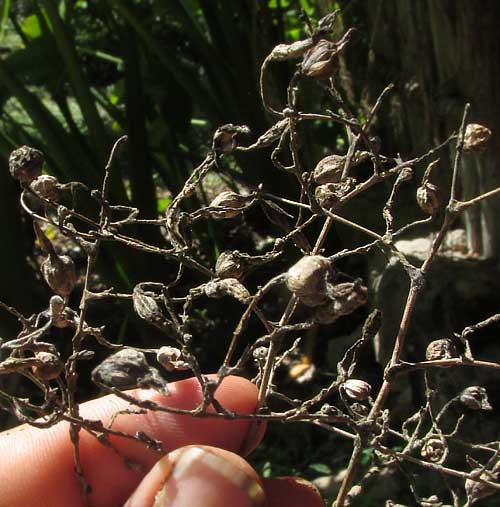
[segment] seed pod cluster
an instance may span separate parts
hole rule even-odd
[[[463,146],[464,150],[470,152],[481,153],[485,151],[487,147],[492,134],[491,130],[484,126],[479,124],[472,123],[467,125],[464,138],[464,144]]]
[[[238,251],[223,251],[220,255],[217,260],[215,267],[215,273],[218,278],[234,278],[238,280],[242,279],[246,271],[243,260]]]
[[[371,393],[371,385],[363,380],[355,379],[349,379],[341,386],[348,397],[358,402],[367,400]]]
[[[46,352],[38,352],[34,355],[39,363],[32,367],[32,371],[35,377],[39,379],[44,381],[51,380],[56,378],[60,375],[64,368],[64,364],[57,355],[52,353]]]
[[[327,299],[327,281],[333,274],[333,269],[331,263],[327,258],[317,255],[312,256],[305,256],[289,269],[286,276],[286,285],[291,292],[298,297],[301,302],[308,306],[314,307],[325,303]]]
[[[462,404],[472,410],[482,410],[489,411],[493,408],[489,402],[487,394],[486,389],[480,386],[472,386],[467,388],[461,393],[459,398]]]
[[[315,310],[314,319],[318,323],[326,325],[334,323],[340,317],[351,314],[361,306],[365,304],[367,300],[368,291],[367,287],[358,282],[347,282],[329,286],[328,291],[328,302]]]
[[[44,156],[42,152],[34,148],[27,146],[23,146],[11,152],[9,159],[9,170],[12,177],[23,183],[28,184],[41,175],[44,160]]]

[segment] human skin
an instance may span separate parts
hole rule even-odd
[[[175,482],[189,481],[202,491],[211,491],[215,499],[219,494],[227,507],[238,507],[247,505],[320,507],[324,504],[312,486],[304,481],[290,478],[261,480],[249,465],[237,454],[243,449],[248,452],[257,445],[262,437],[263,431],[248,437],[252,422],[248,420],[230,420],[219,418],[200,418],[150,410],[145,414],[118,415],[112,428],[130,434],[142,431],[161,442],[167,456],[159,462],[158,454],[141,443],[120,437],[110,436],[114,450],[101,444],[91,435],[84,431],[80,431],[80,455],[85,477],[92,488],[90,507],[152,507],[159,490],[164,486],[185,446],[196,446],[194,450],[183,455],[207,456],[209,460],[202,460],[191,468],[199,471],[193,484],[193,477],[177,477],[177,472],[167,481],[170,491]],[[69,438],[68,423],[62,422],[45,430],[24,425],[0,434],[0,507],[23,507],[34,505],[41,507],[85,507],[80,485],[74,471],[73,447]],[[251,382],[239,377],[229,377],[223,381],[216,394],[217,400],[229,410],[240,413],[253,413],[256,407],[257,389]],[[158,403],[184,409],[193,409],[200,403],[202,396],[198,383],[194,378],[170,384],[171,396],[166,397],[152,390],[137,390],[130,393],[143,399],[152,399]],[[131,408],[125,401],[115,396],[106,396],[81,405],[80,414],[83,418],[100,420],[106,425],[117,411]],[[258,495],[258,504],[247,498],[245,491],[216,473],[216,477],[211,477],[212,471],[218,472],[218,468],[230,470],[226,477],[243,477],[243,484],[256,486],[248,490],[256,491],[261,487],[263,493]],[[124,466],[123,455],[143,466],[143,471]],[[225,465],[206,471],[203,467],[205,462]],[[177,502],[170,500],[165,505],[182,505],[181,494]],[[190,488],[180,491],[195,491]],[[226,502],[231,497],[232,505]],[[207,480],[202,479],[207,472]]]

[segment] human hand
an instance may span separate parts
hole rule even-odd
[[[84,431],[80,432],[80,457],[86,479],[91,486],[90,507],[197,507],[248,507],[253,506],[322,507],[324,503],[311,484],[292,478],[260,479],[247,462],[237,454],[243,448],[250,450],[258,444],[263,434],[255,435],[252,442],[247,442],[252,421],[215,418],[201,418],[156,411],[140,415],[134,414],[118,415],[112,429],[131,434],[141,431],[162,442],[166,455],[158,461],[158,454],[141,443],[120,437],[110,436],[109,440],[120,454],[98,442],[95,437]],[[0,434],[0,507],[77,507],[86,505],[74,469],[73,450],[68,431],[68,423],[63,422],[44,430],[24,425]],[[254,385],[241,377],[229,377],[223,381],[216,394],[217,399],[226,409],[241,413],[253,413],[256,406],[257,391]],[[192,409],[199,405],[202,398],[198,383],[194,378],[170,384],[171,397],[166,398],[153,390],[135,390],[134,395],[161,404],[179,408]],[[106,396],[81,405],[79,414],[86,419],[99,419],[106,425],[115,412],[130,408],[126,401],[115,396]],[[123,456],[143,466],[148,473],[138,471],[125,466]]]

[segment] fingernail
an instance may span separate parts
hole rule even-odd
[[[224,504],[236,507],[250,507],[263,506],[265,501],[264,491],[261,486],[244,468],[249,466],[240,464],[241,458],[226,451],[218,451],[211,448],[195,446],[190,446],[173,453],[168,458],[171,464],[170,472],[163,485],[155,497],[154,507],[190,507],[201,504],[205,507],[219,507]]]

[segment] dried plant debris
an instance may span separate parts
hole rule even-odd
[[[306,37],[289,44],[278,44],[262,63],[260,81],[262,103],[275,123],[262,132],[251,132],[245,125],[227,124],[217,129],[204,159],[193,170],[164,213],[156,219],[141,220],[140,210],[112,200],[108,187],[116,155],[128,137],[118,139],[110,153],[101,188],[88,189],[78,182],[60,182],[53,176],[41,173],[45,157],[39,150],[25,145],[11,152],[9,172],[20,184],[22,208],[35,227],[41,279],[46,282],[46,303],[30,318],[0,301],[0,312],[8,312],[19,322],[20,332],[0,341],[0,378],[16,376],[15,381],[1,383],[0,406],[22,422],[45,428],[69,420],[75,453],[75,468],[85,496],[89,490],[78,453],[78,432],[84,429],[109,446],[102,423],[81,418],[76,401],[84,371],[78,363],[108,354],[92,371],[91,378],[101,390],[123,398],[135,411],[166,410],[194,417],[252,418],[273,423],[302,422],[334,436],[339,454],[328,459],[341,469],[335,507],[345,507],[370,494],[376,478],[394,476],[417,505],[432,507],[471,506],[499,491],[499,438],[485,427],[472,435],[463,429],[492,416],[495,402],[469,372],[482,372],[480,383],[491,387],[486,374],[500,370],[500,364],[474,358],[474,333],[500,321],[500,313],[445,337],[414,343],[415,309],[425,296],[426,281],[434,281],[431,267],[440,255],[440,248],[462,212],[500,193],[498,188],[465,200],[458,185],[463,151],[476,158],[488,148],[492,133],[487,127],[467,122],[470,106],[466,106],[459,131],[425,153],[407,160],[384,153],[384,144],[377,134],[377,113],[395,87],[388,85],[362,117],[354,116],[336,86],[336,75],[354,30],[342,30],[335,11],[314,24],[306,22]],[[409,279],[404,306],[387,290],[385,306],[399,316],[387,363],[371,369],[365,364],[387,318],[376,307],[381,299],[369,276],[340,270],[344,260],[376,255],[390,266],[396,262]],[[99,272],[103,243],[163,258],[174,267],[168,280],[138,282],[129,293],[117,292]],[[265,147],[270,157],[267,170],[284,172],[291,186],[277,196],[260,184],[248,189],[240,182],[220,192],[204,207],[194,199],[208,174],[231,178],[226,165]],[[126,333],[114,342],[106,321],[93,323],[94,311],[105,299],[135,314],[134,324],[153,334],[156,346],[135,347]],[[190,410],[157,405],[134,395],[132,388],[154,389],[168,396],[168,379],[194,375],[203,396],[200,405]],[[226,375],[252,375],[258,390],[257,408],[253,415],[233,413],[217,402],[216,390]],[[305,145],[316,140],[306,132],[314,122],[332,122],[345,130],[346,150]],[[415,237],[423,224],[434,229],[432,239],[416,265],[411,251],[402,247],[407,230]],[[420,219],[402,224],[400,190],[421,170],[425,171],[413,201],[405,202]],[[276,66],[292,70],[288,88],[278,95],[267,90]],[[100,211],[89,217],[76,200],[67,205],[63,191],[79,188]],[[457,156],[451,168],[440,162],[442,189],[435,184],[439,150],[448,150],[453,142]],[[349,214],[359,202],[370,202],[370,225],[354,221]],[[199,233],[205,223],[217,228],[219,253]],[[356,233],[356,246],[338,244],[337,225]],[[126,437],[161,451],[161,444],[141,432]],[[216,376],[204,376],[215,349],[222,362],[215,366]],[[158,229],[157,241],[148,243],[140,232],[144,226]],[[426,474],[435,474],[441,486],[429,496]],[[413,407],[403,390],[412,371]],[[377,186],[384,191],[364,201],[357,199]],[[65,243],[76,245],[80,257],[76,264]],[[379,504],[398,505],[389,490]],[[321,160],[310,161],[306,153],[323,153]],[[273,104],[277,96],[287,98],[281,108]],[[225,307],[230,297],[236,301],[228,315]],[[315,94],[319,94],[304,102],[303,94]],[[313,113],[303,109],[314,102]],[[215,306],[219,315],[212,321]]]

